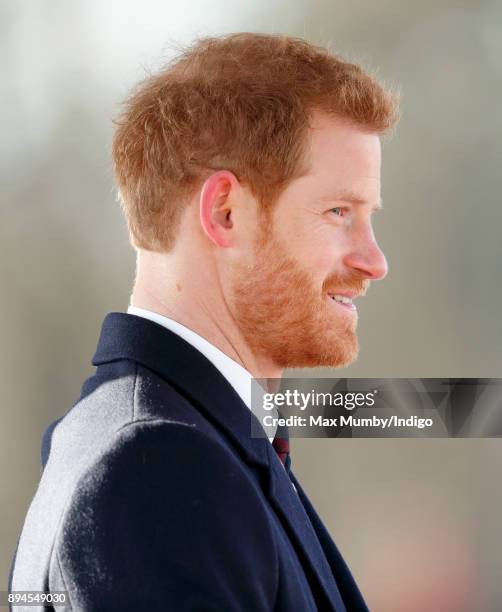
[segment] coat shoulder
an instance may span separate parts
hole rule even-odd
[[[80,477],[57,534],[54,553],[65,584],[81,602],[99,591],[101,597],[113,599],[119,589],[137,598],[141,592],[148,600],[148,593],[163,593],[174,601],[190,590],[190,586],[195,580],[198,594],[214,592],[210,584],[225,581],[237,600],[245,593],[258,604],[256,610],[273,604],[277,588],[277,550],[270,518],[254,481],[229,449],[193,426],[152,418],[123,426],[108,447]],[[252,584],[259,585],[260,593],[251,593]],[[221,600],[222,610],[230,602]],[[239,534],[239,538],[229,537],[229,534]],[[132,591],[131,582],[137,585]]]

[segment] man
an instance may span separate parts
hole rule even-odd
[[[287,367],[339,367],[357,357],[357,311],[352,299],[365,293],[370,281],[384,278],[388,265],[372,234],[372,213],[380,207],[380,136],[396,122],[397,100],[359,68],[299,39],[245,33],[198,41],[160,73],[147,79],[131,96],[117,124],[113,153],[120,196],[137,256],[137,275],[128,313],[107,314],[93,361],[97,372],[84,383],[80,400],[44,434],[43,475],[23,528],[12,573],[12,590],[66,590],[73,610],[273,611],[367,610],[363,600],[341,556],[291,470],[287,432],[267,432],[270,437],[251,437],[251,378],[278,379]]]

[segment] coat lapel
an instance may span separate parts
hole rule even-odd
[[[299,556],[309,569],[307,573],[314,580],[332,609],[338,612],[347,612],[343,602],[328,561],[300,497],[293,487],[289,476],[266,438],[251,437],[252,420],[257,425],[258,421],[233,388],[212,363],[195,348],[176,334],[158,324],[138,316],[122,313],[109,313],[104,320],[98,347],[93,360],[94,365],[122,359],[133,360],[158,373],[183,395],[216,427],[224,432],[238,452],[248,464],[253,464],[265,474],[265,494],[282,522]]]
[[[331,537],[322,522],[293,473],[290,473],[290,477],[297,490],[299,496],[303,506],[317,535],[336,580],[346,606],[351,612],[368,612],[368,608],[348,567]]]
[[[312,525],[299,496],[297,482],[295,485],[296,491],[286,471],[270,445],[270,465],[267,495],[285,527],[300,557],[309,567],[326,599],[330,604],[332,610],[344,612],[346,610],[332,572]],[[328,608],[322,606],[323,610]]]

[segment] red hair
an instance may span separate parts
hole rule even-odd
[[[280,35],[239,33],[198,40],[159,72],[143,81],[126,101],[123,112],[116,121],[117,127],[113,142],[113,156],[116,178],[133,245],[147,250],[168,251],[173,246],[184,206],[206,178],[217,169],[229,169],[257,198],[263,209],[271,207],[286,184],[303,172],[305,147],[311,114],[317,110],[348,120],[372,132],[384,133],[396,123],[398,115],[397,97],[359,67],[303,40]]]

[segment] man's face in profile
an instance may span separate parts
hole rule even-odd
[[[362,128],[322,115],[313,117],[308,154],[308,173],[291,182],[278,198],[270,217],[259,218],[254,251],[245,262],[237,264],[232,273],[232,305],[235,318],[251,347],[281,367],[338,367],[351,363],[357,356],[357,308],[350,300],[365,293],[370,281],[383,278],[387,272],[387,263],[375,240],[372,227],[372,215],[379,206],[381,153],[379,135],[365,132]]]

